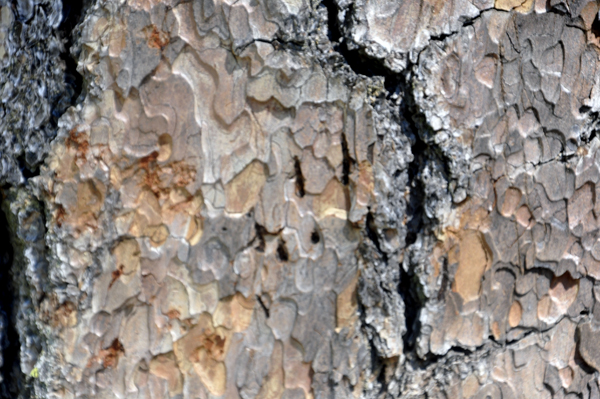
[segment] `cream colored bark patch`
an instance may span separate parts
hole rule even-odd
[[[369,202],[371,198],[374,188],[375,181],[374,183],[373,169],[371,164],[367,161],[362,161],[359,166],[359,174],[358,183],[356,189],[356,200],[359,205],[366,206]]]
[[[501,208],[501,214],[506,217],[512,216],[515,212],[522,198],[522,194],[520,190],[511,187],[506,190],[504,197],[504,201]]]
[[[276,342],[271,355],[269,372],[262,382],[260,391],[256,397],[258,399],[274,399],[281,398],[285,390],[284,385],[283,354],[283,348],[281,342]]]
[[[534,0],[495,0],[495,8],[501,10],[509,11],[513,9],[520,13],[526,14],[533,10]]]
[[[172,153],[172,145],[173,147],[172,137],[168,134],[165,133],[159,137],[158,143],[159,145],[159,154],[157,158],[158,162],[165,162],[171,157]]]
[[[508,320],[510,327],[514,328],[515,327],[520,323],[522,315],[522,308],[521,304],[517,301],[514,301],[510,308],[509,313]]]
[[[186,373],[193,369],[210,393],[216,396],[220,396],[224,394],[226,389],[227,375],[224,360],[230,344],[231,332],[223,328],[219,327],[215,329],[211,318],[209,314],[203,313],[200,317],[197,324],[183,337],[173,344],[174,353],[180,370]]]
[[[235,295],[221,300],[218,304],[213,316],[215,325],[219,326],[223,326],[236,332],[241,332],[247,329],[252,319],[254,305],[256,301],[247,299],[241,293],[236,293]]]
[[[170,353],[159,355],[151,360],[149,366],[150,373],[167,381],[170,396],[174,396],[182,393],[183,389],[183,377],[177,366],[175,357],[172,351]]]
[[[570,273],[567,272],[560,276],[555,277],[552,279],[550,289],[548,293],[550,297],[559,307],[564,313],[575,300],[577,296],[579,288],[579,280],[571,277]]]
[[[346,219],[349,206],[349,202],[343,184],[336,179],[331,179],[328,183],[321,195],[315,198],[313,205],[314,213],[317,218],[321,219],[332,216],[342,219]]]
[[[259,161],[254,161],[247,166],[225,186],[226,208],[228,213],[242,214],[247,213],[257,202],[261,191],[266,181],[266,173],[264,165]]]
[[[556,321],[565,314],[576,299],[579,289],[579,280],[571,278],[571,274],[567,272],[562,275],[553,278],[547,295],[543,296],[538,303],[537,314],[539,319],[547,323],[552,323]]]
[[[358,276],[356,276],[344,290],[337,297],[337,328],[351,327],[358,320],[357,309],[357,292]]]
[[[224,363],[216,360],[212,356],[209,349],[202,347],[195,352],[194,364],[193,364],[194,370],[197,374],[210,393],[217,396],[220,396],[224,394],[226,389],[226,368]]]
[[[487,244],[483,236],[478,231],[468,230],[461,234],[459,244],[458,269],[456,273],[453,285],[453,291],[457,292],[466,302],[479,298],[481,286],[481,279],[485,271],[491,264],[491,253]]]
[[[128,239],[120,242],[115,248],[113,254],[114,252],[117,273],[113,273],[113,278],[120,278],[126,285],[132,276],[140,267],[140,247],[136,240],[132,239]]]

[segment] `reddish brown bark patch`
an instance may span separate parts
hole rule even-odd
[[[75,160],[85,158],[89,149],[89,144],[86,134],[78,131],[78,126],[70,130],[69,135],[65,142],[66,148],[69,149],[74,148],[76,151]]]
[[[119,358],[125,353],[124,348],[120,341],[116,337],[111,344],[111,346],[106,349],[102,349],[99,354],[99,357],[102,362],[104,368],[115,368],[118,364]]]
[[[149,31],[148,38],[148,46],[152,48],[161,49],[169,44],[169,37],[168,33],[158,29],[154,24]]]

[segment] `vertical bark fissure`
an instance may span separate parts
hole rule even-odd
[[[427,191],[423,175],[427,168],[432,169],[445,181],[447,194],[450,195],[448,185],[452,177],[451,162],[432,139],[432,132],[426,121],[425,116],[418,107],[413,94],[412,75],[414,64],[409,61],[405,69],[399,73],[388,68],[383,60],[369,56],[363,49],[349,46],[344,34],[345,30],[343,24],[351,24],[353,17],[353,7],[352,3],[347,7],[343,22],[338,19],[340,8],[335,0],[322,0],[328,15],[328,36],[332,40],[334,48],[347,64],[356,74],[383,78],[385,90],[385,101],[389,101],[395,96],[401,97],[397,104],[402,125],[401,133],[410,139],[410,147],[413,158],[408,167],[406,223],[406,232],[403,264],[397,265],[389,264],[388,254],[381,247],[380,236],[385,233],[376,225],[374,213],[368,212],[365,225],[366,235],[377,249],[380,261],[386,264],[386,268],[397,267],[400,273],[397,289],[404,303],[404,313],[406,328],[403,338],[403,352],[413,367],[423,370],[443,358],[429,354],[423,360],[417,355],[416,342],[421,333],[421,325],[419,317],[428,299],[415,272],[420,263],[426,262],[425,255],[427,245],[435,242],[434,231],[440,221],[427,216],[426,207],[434,208],[435,202],[439,199],[440,193]],[[371,366],[383,390],[385,367],[379,367],[386,359],[374,355]],[[440,301],[451,283],[447,264],[442,272],[441,286],[436,299]],[[453,33],[432,37],[429,42],[440,42],[457,33]],[[472,25],[479,15],[472,20],[464,21],[463,26]],[[361,304],[359,311],[364,314],[365,308]],[[361,314],[361,321],[365,324],[365,317]],[[399,173],[395,178],[401,178]],[[459,353],[463,350],[456,348]]]
[[[57,31],[65,41],[65,52],[61,53],[61,58],[65,63],[65,94],[60,107],[56,108],[54,116],[56,122],[69,106],[75,105],[83,91],[83,77],[77,70],[77,59],[79,54],[75,52],[75,42],[76,28],[83,20],[86,10],[91,4],[91,0],[64,0],[63,4],[62,21]]]
[[[4,209],[0,207],[0,261],[0,317],[2,325],[0,343],[2,350],[0,372],[0,398],[16,398],[24,385],[24,379],[20,367],[20,338],[16,326],[18,288],[15,286],[16,280],[14,275],[16,266],[14,260],[14,240],[11,235],[7,218]],[[0,195],[4,196],[4,193],[0,191]]]
[[[432,133],[426,122],[425,116],[417,107],[410,81],[410,72],[413,66],[409,65],[407,72],[402,75],[402,91],[405,96],[401,105],[401,113],[406,125],[405,133],[411,139],[411,151],[413,158],[408,167],[407,232],[405,244],[406,257],[401,270],[400,292],[405,303],[405,312],[407,332],[404,337],[404,352],[414,358],[416,340],[420,334],[421,326],[419,316],[427,301],[420,283],[414,271],[418,266],[418,262],[424,262],[423,255],[419,254],[413,257],[410,253],[421,251],[426,244],[428,238],[435,242],[434,230],[441,222],[427,215],[426,208],[431,201],[440,195],[436,192],[427,192],[426,183],[423,176],[427,168],[435,169],[444,179],[447,192],[450,179],[449,160],[445,158],[440,149],[431,139]],[[417,262],[412,261],[415,257]]]
[[[34,318],[39,317],[39,305],[44,297],[44,287],[47,283],[47,263],[44,238],[46,225],[44,203],[34,198],[29,180],[38,176],[50,142],[56,135],[59,119],[71,105],[75,105],[83,90],[83,76],[77,72],[76,54],[72,52],[76,38],[76,26],[81,23],[90,1],[62,1],[62,11],[59,6],[44,3],[27,8],[23,2],[11,1],[15,19],[10,31],[10,42],[28,42],[25,48],[17,46],[10,50],[17,53],[9,55],[29,64],[26,74],[31,73],[34,79],[21,82],[15,93],[8,94],[20,98],[9,100],[14,104],[6,106],[5,113],[12,112],[8,121],[17,118],[15,123],[9,123],[8,129],[24,144],[21,152],[7,153],[13,157],[17,171],[0,170],[2,205],[0,212],[0,310],[2,322],[0,341],[2,352],[2,362],[0,366],[0,398],[29,398],[33,396],[32,383],[37,376],[38,369],[24,370],[22,365],[27,363],[26,368],[34,364],[45,346],[45,337]],[[43,97],[37,99],[48,104],[50,112],[43,121],[40,129],[44,142],[29,148],[31,124],[37,106],[44,106],[20,97],[22,92],[37,93]],[[63,63],[62,80],[48,71],[60,71],[60,61],[40,58],[40,52],[47,52],[46,56],[50,56],[59,48],[57,56]],[[22,79],[22,71],[17,71],[11,61],[3,72],[11,83],[13,78]],[[40,40],[40,31],[46,31],[45,36],[62,43],[49,49]],[[58,83],[43,81],[45,85],[56,84],[53,89],[41,90],[34,85],[42,79],[58,79]],[[27,107],[21,109],[21,116],[14,109],[15,101],[27,102]],[[44,19],[60,18],[55,26]],[[44,66],[43,62],[50,62],[59,66]],[[23,213],[28,215],[25,221],[21,220]],[[61,87],[61,91],[55,91],[56,87]]]

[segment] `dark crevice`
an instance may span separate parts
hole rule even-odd
[[[550,12],[553,12],[560,15],[565,15],[569,14],[569,11],[566,5],[566,4],[561,3],[557,3],[553,5],[552,6],[552,2],[551,1],[549,6],[547,3],[546,9]]]
[[[322,0],[322,4],[326,8],[328,17],[328,35],[333,45],[334,50],[340,54],[344,59],[347,65],[357,74],[369,77],[379,76],[384,78],[385,82],[385,87],[389,94],[396,92],[399,81],[399,76],[388,69],[385,65],[383,60],[370,56],[361,49],[350,48],[344,35],[343,28],[339,23],[338,16],[340,10],[338,5],[335,0]],[[354,4],[350,2],[345,14],[345,21],[352,21],[354,12]]]
[[[320,241],[320,237],[319,233],[316,230],[311,233],[311,237],[310,238],[312,243],[314,244],[318,244]]]
[[[358,49],[350,49],[345,39],[336,49],[345,59],[350,67],[355,73],[369,77],[384,76],[388,75],[388,71],[381,60],[370,56]]]
[[[377,231],[373,214],[370,210],[366,217],[366,232],[368,237],[372,242],[375,246],[377,250],[382,256],[383,260],[387,262],[387,254],[382,250],[381,245]]]
[[[62,20],[57,30],[57,32],[64,41],[66,51],[61,54],[61,58],[65,65],[64,80],[65,78],[65,91],[59,98],[55,99],[52,109],[52,115],[51,124],[56,128],[58,120],[69,106],[75,105],[80,98],[83,90],[83,77],[77,70],[77,65],[76,58],[80,54],[72,54],[72,49],[74,49],[75,37],[75,27],[82,22],[85,15],[85,11],[91,4],[91,0],[63,0]]]
[[[22,154],[16,158],[22,175],[26,180],[27,180],[32,177],[38,176],[40,172],[40,165],[38,164],[37,163],[36,167],[31,167],[29,163],[26,160],[26,154]]]
[[[287,262],[289,259],[289,254],[284,241],[280,238],[277,248],[276,252],[278,260],[283,262]]]
[[[349,178],[351,171],[351,167],[354,161],[351,157],[347,140],[345,133],[342,133],[341,137],[342,141],[341,143],[343,160],[342,163],[342,181],[343,185],[349,185]]]
[[[264,43],[272,45],[275,51],[285,50],[293,52],[299,52],[304,50],[306,46],[305,42],[301,40],[287,40],[281,37],[277,37],[271,40],[255,38],[239,46],[232,49],[233,53],[238,56],[244,52],[249,46],[255,43]]]
[[[575,153],[566,153],[563,149],[560,153],[558,158],[560,162],[565,163],[569,162],[570,160],[575,158],[578,155]]]
[[[593,129],[587,134],[581,134],[581,140],[583,144],[588,144],[592,142],[598,135],[598,124],[600,121],[600,116],[598,112],[591,112],[591,107],[582,106],[579,111],[581,113],[589,113],[589,116],[593,122]]]
[[[339,24],[338,16],[339,12],[339,8],[334,0],[327,0],[322,3],[327,8],[328,22],[327,20],[328,28],[328,37],[331,42],[335,43],[339,42],[342,37],[341,28]]]
[[[92,3],[92,0],[63,0],[62,20],[59,29],[64,32],[68,32],[70,37],[71,43],[72,45],[72,38],[70,34],[75,28],[77,25],[83,21],[84,11],[89,8]]]
[[[256,295],[257,300],[264,312],[265,312],[266,318],[268,318],[270,317],[270,313],[268,308],[263,301],[260,295]]]
[[[248,245],[249,246],[253,245],[256,241],[257,245],[254,247],[258,253],[264,253],[266,249],[267,239],[268,236],[275,237],[279,235],[283,229],[283,228],[273,233],[269,232],[266,228],[258,223],[255,223],[255,234],[256,234],[252,240]],[[278,246],[276,250],[276,254],[279,260],[283,261],[287,261],[289,256],[285,244],[284,240],[280,237],[278,242]]]
[[[301,198],[304,197],[305,193],[305,179],[303,175],[299,158],[296,155],[294,158],[294,172],[296,191],[296,195]]]
[[[419,315],[422,307],[423,307],[416,288],[420,286],[414,275],[410,275],[405,271],[403,267],[400,267],[400,278],[399,291],[404,303],[405,311],[404,317],[405,315],[406,332],[403,337],[403,341],[404,345],[403,350],[405,353],[414,350],[416,340],[419,335],[421,326],[419,319]]]
[[[407,226],[406,245],[408,246],[415,243],[419,234],[422,230],[425,218],[423,204],[426,199],[425,189],[419,176],[424,165],[427,160],[427,146],[424,141],[420,138],[418,134],[414,134],[414,143],[411,148],[413,156],[413,161],[409,164],[408,171],[408,182],[409,195],[407,201]],[[413,121],[409,118],[409,124],[412,131],[416,132],[416,127]]]
[[[65,67],[63,74],[64,84],[62,91],[50,91],[45,100],[50,106],[50,114],[38,130],[44,133],[47,141],[55,137],[58,126],[58,121],[68,108],[76,103],[81,97],[83,86],[83,76],[77,72],[77,63],[75,59],[79,54],[71,54],[74,48],[75,36],[74,28],[83,20],[84,12],[91,4],[92,0],[62,0],[61,22],[56,29],[49,28],[47,33],[60,38],[63,42],[64,47],[58,56]],[[13,28],[15,36],[30,35],[33,28],[29,24],[35,23],[36,18],[50,16],[57,11],[55,5],[43,4],[36,5],[29,1],[13,2],[17,22]],[[34,152],[26,150],[24,156],[20,156],[18,160],[20,169],[25,179],[39,175],[39,166],[43,161],[43,150],[39,149]],[[39,40],[30,37],[27,50],[23,49],[27,55],[32,51],[47,51],[53,55],[56,49],[42,49]],[[32,67],[38,68],[38,73],[43,74],[43,70],[34,62]],[[51,63],[59,63],[57,59]],[[29,56],[35,59],[35,55]]]
[[[384,60],[369,56],[363,49],[351,47],[344,35],[344,26],[340,26],[337,16],[340,10],[335,0],[322,0],[322,4],[327,8],[329,36],[333,43],[334,48],[343,58],[352,71],[360,75],[383,78],[388,100],[395,94],[402,93],[399,113],[404,123],[403,133],[410,139],[413,158],[408,167],[406,223],[406,247],[408,252],[421,236],[431,234],[436,221],[428,219],[425,213],[425,206],[428,196],[422,177],[425,168],[432,166],[448,180],[450,174],[448,161],[437,146],[429,143],[430,132],[425,117],[416,105],[409,76],[414,65],[409,62],[403,73],[396,73],[386,66]],[[403,337],[405,355],[415,359],[415,344],[421,329],[419,318],[422,309],[425,305],[425,298],[421,292],[421,286],[414,272],[414,266],[409,263],[406,269],[400,265],[400,280],[397,289],[404,302],[405,308],[405,320],[407,330]],[[388,256],[383,249],[379,236],[379,230],[375,222],[375,216],[370,210],[366,217],[366,235],[376,248],[384,263],[388,263]],[[348,185],[352,159],[349,155],[347,138],[342,134],[343,167],[342,183]],[[354,11],[352,3],[346,8],[345,23],[352,23]],[[443,297],[449,283],[446,276],[439,294]],[[433,37],[432,40],[443,41],[455,33]],[[427,362],[428,357],[418,362]],[[400,178],[401,173],[394,177]]]
[[[255,247],[257,251],[263,253],[265,250],[266,246],[266,242],[265,237],[268,233],[265,227],[257,223],[255,225],[256,236],[256,240],[258,240],[258,243],[256,247]]]
[[[344,58],[351,69],[357,74],[369,77],[382,77],[384,80],[384,86],[389,96],[390,95],[398,91],[398,87],[401,81],[401,74],[398,74],[391,71],[386,67],[383,60],[370,56],[361,49],[350,49],[345,39],[336,49],[340,55]]]
[[[386,380],[386,374],[387,364],[385,360],[384,359],[381,363],[380,370],[379,368],[378,373],[377,380],[380,386],[380,393],[384,393],[385,392],[387,387]]]
[[[450,167],[450,160],[443,154],[438,146],[431,141],[434,134],[426,121],[426,117],[418,107],[412,90],[412,86],[407,75],[402,75],[402,79],[400,85],[404,94],[404,100],[401,106],[401,112],[404,120],[407,124],[407,128],[405,132],[412,142],[411,149],[413,160],[409,165],[408,169],[409,173],[409,187],[416,188],[415,184],[416,180],[420,180],[420,176],[425,167],[431,164],[439,165],[444,178],[449,183],[451,174]],[[412,193],[418,196],[419,191],[424,192],[424,187],[421,183],[421,188],[418,188]],[[408,70],[412,69],[412,64],[407,67]],[[423,205],[423,202],[421,202],[420,209]]]
[[[418,251],[423,243],[419,241],[432,234],[437,221],[429,218],[425,212],[426,203],[431,200],[430,196],[437,196],[436,192],[427,192],[423,176],[427,168],[432,168],[440,172],[446,182],[450,181],[449,161],[437,146],[428,139],[432,136],[431,128],[426,124],[426,117],[417,106],[407,72],[401,75],[399,87],[404,94],[403,100],[400,106],[402,118],[406,123],[403,130],[410,140],[413,159],[408,166],[408,189],[406,213],[406,237],[405,241],[407,252],[411,252],[414,246]],[[421,311],[426,305],[426,298],[422,291],[422,287],[414,271],[417,265],[413,265],[408,255],[408,263],[400,268],[400,277],[399,292],[405,304],[405,312],[406,332],[403,338],[405,355],[416,359],[416,341],[421,333],[421,324],[419,318]],[[442,280],[438,298],[443,299],[449,284],[448,268],[446,264],[442,276]],[[429,354],[419,361],[423,365],[438,361]],[[408,65],[407,70],[411,70],[413,65]]]
[[[374,345],[371,345],[370,350],[368,354],[369,358],[370,368],[372,371],[372,376],[374,377],[374,381],[379,385],[379,394],[384,393],[386,387],[385,380],[384,359],[380,357],[380,355],[376,349]],[[364,315],[364,309],[361,309],[361,315]]]
[[[598,136],[598,130],[594,129],[595,130],[592,130],[589,136],[586,140],[586,143],[590,143],[592,140]]]
[[[442,263],[442,271],[441,269],[442,280],[440,285],[440,289],[438,293],[437,298],[438,301],[442,301],[444,298],[449,285],[449,278],[448,261],[446,257],[444,257]]]
[[[600,20],[598,15],[596,15],[596,17],[593,22],[591,26],[591,33],[598,39],[600,39]]]
[[[0,374],[3,380],[0,384],[0,398],[17,398],[21,392],[22,397],[29,397],[29,395],[23,395],[25,387],[23,376],[20,367],[20,338],[16,328],[17,301],[18,289],[15,285],[13,274],[14,249],[8,224],[7,218],[3,210],[0,207],[0,253],[0,313],[2,317],[1,343],[3,364],[0,367]],[[0,189],[0,195],[4,198],[4,193]]]
[[[2,359],[0,366],[0,398],[29,398],[34,396],[31,390],[31,377],[24,375],[21,369],[21,334],[33,334],[36,338],[42,338],[39,332],[29,331],[24,333],[21,326],[17,331],[17,321],[29,323],[23,319],[23,301],[28,301],[23,296],[27,289],[27,282],[21,260],[25,249],[18,239],[12,240],[15,230],[13,216],[0,209],[0,313],[2,320],[0,331],[0,344]],[[72,54],[75,42],[74,28],[83,20],[84,12],[91,4],[91,0],[63,0],[61,22],[57,28],[47,32],[63,39],[64,50],[54,62],[64,62],[64,90],[57,94],[51,94],[45,100],[49,102],[51,111],[49,118],[44,122],[49,129],[42,129],[49,140],[55,135],[59,119],[70,106],[75,104],[82,94],[83,78],[77,71],[76,54]],[[22,33],[36,11],[49,16],[52,11],[47,4],[35,5],[31,2],[13,2],[18,20],[14,27],[15,34]],[[25,181],[40,174],[40,166],[44,158],[39,154],[27,150],[14,157]],[[4,195],[13,188],[7,184],[0,189],[3,206],[9,201]],[[27,330],[35,326],[27,325],[22,328]],[[27,186],[18,188],[20,190],[30,190]],[[10,229],[7,215],[12,219]],[[30,47],[40,46],[35,41]],[[46,215],[41,210],[40,214],[42,218]],[[40,225],[45,225],[44,219]],[[31,304],[27,311],[31,310]]]
[[[430,36],[429,40],[432,41],[444,41],[450,37],[454,36],[457,32],[453,31],[453,32],[446,33],[442,33],[438,35],[434,35]],[[471,25],[475,22],[472,20],[468,22],[470,23],[463,23],[462,26],[463,27]]]

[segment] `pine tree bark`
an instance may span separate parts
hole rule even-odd
[[[84,3],[22,0],[0,3],[0,23],[3,132],[0,151],[5,243],[0,301],[3,349],[2,394],[7,397],[73,398],[470,398],[599,397],[600,325],[597,319],[600,272],[599,146],[599,2],[584,0],[399,0],[256,0],[99,0]]]

